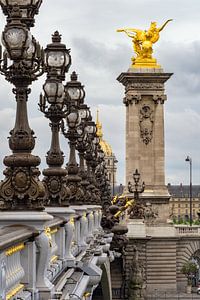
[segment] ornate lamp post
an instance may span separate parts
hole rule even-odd
[[[5,6],[8,10],[9,16],[9,20],[2,34],[2,39],[6,49],[4,52],[1,71],[5,76],[6,80],[14,85],[13,93],[15,94],[17,106],[16,113],[16,119],[14,128],[10,131],[9,146],[13,154],[4,158],[4,163],[7,167],[4,172],[5,178],[1,183],[0,190],[0,196],[4,203],[1,209],[12,210],[41,210],[43,206],[42,202],[45,192],[44,186],[39,180],[40,173],[37,167],[40,163],[40,158],[31,154],[35,144],[34,132],[30,129],[28,121],[27,108],[28,95],[31,91],[28,86],[43,73],[43,53],[37,43],[37,52],[33,45],[33,40],[31,35],[26,26],[22,21],[21,14],[18,6],[9,6],[6,1],[1,1]],[[7,56],[11,61],[11,65],[8,67]]]
[[[51,145],[50,150],[48,151],[46,160],[49,168],[43,170],[44,180],[43,180],[46,187],[46,204],[52,206],[65,206],[69,205],[69,200],[70,192],[66,185],[66,180],[67,170],[61,167],[64,161],[63,153],[60,148],[59,137],[59,133],[61,121],[68,113],[64,104],[64,88],[62,81],[65,77],[65,72],[69,69],[71,62],[71,58],[69,52],[64,44],[61,44],[61,35],[56,31],[52,36],[52,44],[49,44],[45,50],[45,57],[47,76],[46,82],[43,86],[44,96],[40,95],[40,104],[39,102],[40,109],[50,121],[50,125],[52,134]]]
[[[141,185],[140,182],[140,174],[138,171],[139,170],[137,168],[133,174],[134,184],[133,184],[130,182],[128,182],[128,189],[130,193],[134,193],[134,206],[131,207],[129,211],[130,218],[140,218],[144,217],[144,209],[140,203],[139,202],[139,194],[143,193],[143,192],[145,188],[145,184],[143,181]]]
[[[40,95],[40,109],[50,121],[51,133],[52,131],[51,145],[50,149],[47,153],[46,160],[49,168],[43,170],[44,180],[43,180],[46,187],[46,204],[52,206],[64,206],[69,205],[69,199],[70,193],[66,186],[66,177],[67,171],[61,167],[64,161],[63,153],[60,148],[59,139],[59,134],[60,124],[62,119],[65,115],[65,111],[63,111],[63,107],[64,103],[63,99],[64,87],[61,82],[58,78],[56,70],[52,70],[48,75],[45,83],[43,87],[45,96]],[[47,101],[48,105],[45,105]]]
[[[135,173],[133,173],[134,184],[133,185],[130,181],[128,184],[128,189],[130,193],[134,193],[134,198],[136,201],[139,200],[139,194],[143,192],[145,188],[145,184],[143,181],[141,185],[139,182],[140,182],[140,173],[138,172],[138,168],[137,170],[136,168]]]
[[[110,182],[108,179],[106,165],[105,167],[104,154],[102,150],[100,152],[100,158],[101,162],[97,170],[97,180],[100,184],[99,185],[101,193],[101,204],[103,208],[104,213],[105,212],[111,204],[111,189]]]
[[[190,226],[192,226],[192,221],[193,223],[192,216],[192,158],[188,156],[187,156],[185,160],[185,161],[189,162],[189,168],[190,184],[190,190],[189,194],[190,202],[190,221],[189,219],[190,223]]]
[[[87,138],[87,146],[86,151],[84,156],[86,161],[87,169],[87,179],[89,182],[88,189],[90,190],[91,196],[90,203],[87,204],[95,203],[96,199],[95,193],[94,189],[95,190],[94,180],[92,172],[92,162],[94,157],[93,156],[93,142],[96,132],[96,125],[93,121],[89,120],[86,125],[85,127],[85,131]]]
[[[67,185],[71,191],[71,195],[73,203],[79,204],[83,204],[83,199],[84,195],[80,185],[81,179],[79,175],[79,170],[78,165],[76,159],[76,145],[79,135],[77,131],[77,127],[79,126],[81,121],[78,110],[81,103],[83,103],[85,94],[83,87],[79,81],[78,83],[76,71],[71,74],[71,81],[67,82],[65,89],[65,103],[68,108],[68,113],[66,119],[66,121],[68,128],[67,132],[65,128],[64,122],[62,122],[62,132],[66,138],[68,138],[69,142],[70,150],[69,160],[67,166],[67,170],[68,174],[67,179]]]
[[[112,196],[116,195],[115,194],[115,179],[116,167],[115,167],[118,162],[118,160],[114,158],[113,157],[112,166],[112,178],[113,176],[112,181]]]
[[[54,31],[56,32],[52,35],[52,43],[47,45],[47,48],[44,50],[45,54],[45,60],[47,72],[51,71],[52,68],[56,69],[58,75],[61,80],[65,80],[65,73],[68,72],[70,65],[71,67],[71,62],[70,49],[67,49],[65,44],[61,44],[61,36],[58,31]]]
[[[85,131],[85,127],[87,123],[88,120],[91,119],[91,115],[89,107],[88,108],[86,104],[81,104],[79,108],[79,116],[81,120],[81,122],[77,128],[78,138],[77,137],[76,149],[78,150],[79,160],[79,175],[81,178],[81,185],[84,192],[84,202],[86,205],[89,199],[89,202],[91,198],[91,194],[88,188],[89,182],[87,179],[87,173],[85,169],[85,165],[84,154],[85,153],[88,146],[88,139],[87,134]]]

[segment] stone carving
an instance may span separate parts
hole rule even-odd
[[[128,84],[127,89],[134,89],[139,90],[137,89],[148,90],[163,90],[164,92],[164,84],[162,83],[156,82],[152,83],[154,82],[135,82]]]
[[[155,94],[157,95],[153,95],[153,100],[157,105],[160,101],[160,104],[164,104],[165,103],[163,102],[167,100],[167,96],[163,94],[164,95]]]
[[[140,111],[140,119],[139,123],[140,127],[140,135],[142,139],[143,142],[147,145],[151,142],[153,134],[153,124],[154,120],[153,115],[153,110],[147,105],[143,105],[143,106]]]
[[[140,203],[137,203],[137,202],[131,207],[130,208],[127,213],[128,213],[129,217],[129,219],[143,219],[144,217],[144,210],[145,210],[144,206]]]
[[[130,274],[129,285],[129,289],[128,293],[129,295],[128,299],[131,300],[140,300],[144,299],[143,294],[144,276],[144,270],[142,265],[139,261],[138,255],[138,251],[136,246],[133,246],[134,255],[133,258],[132,263],[130,267]]]
[[[155,221],[158,216],[158,211],[152,208],[152,204],[149,202],[147,202],[145,208],[144,213],[144,217],[146,224],[150,225],[153,224],[154,224]]]
[[[127,107],[129,104],[133,104],[134,101],[136,104],[140,102],[139,101],[142,99],[141,94],[127,94],[123,101],[123,102]]]

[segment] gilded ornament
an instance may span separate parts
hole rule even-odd
[[[21,290],[25,287],[24,286],[23,284],[19,284],[18,286],[13,289],[8,293],[6,295],[6,300],[9,300],[14,296]]]
[[[128,28],[118,29],[117,32],[125,32],[126,35],[132,39],[133,47],[134,52],[136,53],[136,57],[132,57],[132,63],[131,67],[134,68],[161,68],[161,66],[157,64],[157,63],[156,59],[152,57],[153,51],[153,44],[157,42],[158,41],[160,37],[160,33],[164,28],[166,26],[168,22],[172,21],[172,19],[168,19],[161,27],[157,27],[157,23],[155,22],[151,22],[151,24],[148,30],[144,30],[132,28]]]

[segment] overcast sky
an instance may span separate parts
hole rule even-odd
[[[189,165],[184,161],[187,155],[191,156],[193,161],[193,183],[200,184],[200,41],[200,0],[194,0],[94,0],[43,0],[40,13],[36,18],[35,28],[31,31],[44,48],[51,40],[51,34],[57,29],[62,35],[62,41],[71,49],[72,63],[69,73],[76,69],[80,80],[85,85],[86,95],[86,101],[91,107],[94,115],[98,106],[100,113],[100,118],[103,124],[104,138],[111,144],[118,161],[118,183],[124,183],[125,139],[125,109],[122,103],[124,92],[123,86],[115,80],[119,74],[129,68],[132,51],[131,42],[124,34],[116,33],[116,29],[126,27],[134,27],[147,30],[151,21],[157,21],[158,25],[163,24],[167,19],[172,18],[173,22],[169,23],[161,35],[160,39],[154,48],[154,55],[166,72],[174,72],[173,76],[166,85],[166,91],[168,98],[165,107],[166,183],[179,184],[189,184]],[[46,166],[44,157],[50,145],[48,121],[37,108],[38,99],[45,76],[32,85],[32,91],[28,105],[31,128],[35,131],[37,138],[34,153],[40,155],[42,160],[41,169]],[[1,161],[9,152],[7,141],[8,132],[14,126],[15,112],[15,104],[14,97],[11,92],[12,87],[1,75],[0,82],[0,134],[1,144],[0,151]],[[67,162],[68,154],[68,144],[61,138],[62,149],[65,153]],[[0,18],[1,31],[5,24],[5,17],[1,13]],[[4,168],[1,162],[0,169]]]

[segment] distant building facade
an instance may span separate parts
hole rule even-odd
[[[171,195],[169,203],[170,215],[170,217],[179,220],[188,220],[190,215],[190,186],[188,185],[174,185],[168,184],[168,190],[170,195]],[[200,211],[200,185],[193,185],[192,188],[192,218],[193,220],[197,220],[199,219],[198,214]]]

